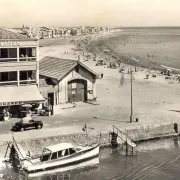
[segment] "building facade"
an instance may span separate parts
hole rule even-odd
[[[80,62],[79,61],[63,59],[52,57],[46,57],[40,61],[40,90],[44,97],[47,99],[47,103],[51,106],[53,106],[53,110],[54,114],[57,114],[61,112],[60,110],[65,105],[76,102],[82,101],[82,102],[95,100],[97,98],[96,95],[96,78],[98,75],[86,66]]]
[[[39,102],[44,100],[38,89],[39,83],[39,41],[34,39],[29,39],[28,37],[2,29],[0,29],[0,110],[4,107],[17,106],[27,103],[34,103]]]

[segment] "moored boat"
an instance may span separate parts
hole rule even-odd
[[[43,171],[47,171],[52,170],[56,168],[61,169],[61,168],[67,170],[71,169],[72,168],[69,168],[74,166],[93,159],[98,157],[99,159],[99,144],[97,144],[93,146],[88,146],[84,147],[80,146],[74,147],[72,144],[68,143],[61,143],[59,144],[47,147],[44,148],[41,157],[36,159],[30,159],[32,158],[27,159],[23,159],[22,167],[26,172],[31,173],[35,173]]]

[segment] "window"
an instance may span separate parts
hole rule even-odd
[[[0,49],[0,58],[17,58],[17,49],[15,48],[4,48]]]
[[[70,150],[66,149],[62,151],[62,156],[68,156],[69,155],[69,151]]]
[[[72,83],[72,89],[76,89],[77,87],[76,88],[76,83]]]
[[[28,80],[30,77],[31,81],[33,79],[35,79],[35,71],[20,71],[20,80]]]
[[[45,161],[49,160],[50,154],[45,154],[47,155],[42,156],[41,161]]]
[[[6,81],[17,81],[17,72],[15,71],[11,72],[1,72],[0,75],[0,80],[1,82]]]
[[[28,72],[26,71],[20,71],[20,80],[27,80],[28,78]]]
[[[55,153],[52,153],[51,160],[57,159],[57,152],[53,152]]]
[[[36,55],[36,48],[19,48],[19,57],[28,57],[26,56],[31,57],[35,57]]]
[[[10,48],[8,49],[9,55],[8,53],[8,58],[17,58],[17,49],[15,48]]]
[[[47,149],[44,149],[43,152],[43,154],[40,159],[41,161],[45,161],[49,160],[51,152]]]
[[[76,152],[73,148],[69,148],[69,153],[70,155],[76,153]]]
[[[64,156],[68,156],[69,154],[68,148],[67,150],[66,148]]]
[[[2,72],[1,75],[1,81],[8,81],[8,72]]]
[[[58,151],[58,158],[64,157],[63,156],[62,151]]]
[[[8,58],[8,49],[6,48],[2,48],[4,49],[0,49],[1,50],[0,53],[0,58]]]
[[[15,72],[10,72],[8,73],[9,77],[9,81],[17,81],[17,72],[13,71]]]

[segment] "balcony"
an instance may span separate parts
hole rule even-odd
[[[36,84],[36,80],[35,79],[33,80],[23,80],[19,81],[19,85],[21,86],[26,85],[35,85]],[[18,81],[6,81],[4,82],[0,82],[0,86],[18,86]]]
[[[35,61],[22,61],[18,62],[6,62],[6,63],[4,62],[0,63],[0,72],[15,71],[21,71],[36,70],[37,68],[37,62]]]

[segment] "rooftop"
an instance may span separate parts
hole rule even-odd
[[[0,39],[29,39],[29,37],[25,35],[23,35],[19,33],[12,31],[1,28],[0,29]]]
[[[97,76],[97,73],[96,73],[82,63],[76,60],[65,59],[53,57],[46,56],[46,57],[41,60],[40,63],[39,70],[40,68],[40,75],[42,75],[48,77],[54,78],[58,80],[60,80],[68,73],[79,64],[79,65],[83,67],[94,75]]]
[[[77,65],[77,61],[74,60],[64,59],[53,57],[46,56],[46,57],[41,60],[40,63],[40,74],[48,77],[54,78],[59,80],[67,73]]]
[[[73,145],[70,143],[62,143],[58,144],[47,147],[45,148],[53,152],[55,152],[70,148],[73,148]]]

